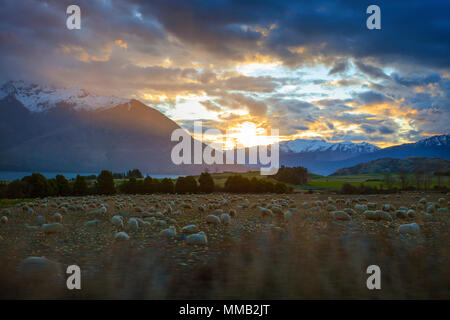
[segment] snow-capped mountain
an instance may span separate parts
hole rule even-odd
[[[109,96],[99,96],[88,92],[83,89],[77,87],[71,88],[56,88],[49,86],[35,84],[19,80],[21,81],[10,81],[4,84],[0,89],[0,100],[9,95],[12,96],[25,106],[30,112],[38,112],[47,111],[61,104],[70,105],[75,110],[101,110],[111,108],[128,102],[131,100]]]
[[[422,146],[449,146],[450,144],[450,135],[441,135],[437,136],[434,136],[420,140],[417,142],[416,143],[417,145]]]
[[[380,149],[380,148],[367,142],[359,143],[344,142],[336,143],[327,142],[324,140],[317,140],[295,139],[297,140],[286,141],[280,143],[280,150],[284,152],[300,153],[305,152],[319,152],[332,151],[348,153],[357,154],[369,153],[374,152]]]

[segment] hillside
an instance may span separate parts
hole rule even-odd
[[[339,169],[330,176],[356,175],[363,174],[388,173],[413,173],[420,170],[425,173],[446,172],[450,170],[450,160],[438,158],[408,157],[403,159],[387,158],[378,159],[373,161],[362,163],[351,167]]]

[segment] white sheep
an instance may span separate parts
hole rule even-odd
[[[229,225],[231,221],[231,219],[229,215],[225,213],[221,214],[220,218],[221,222],[225,225]]]
[[[187,236],[186,241],[187,244],[192,245],[206,245],[208,241],[207,242],[207,238],[204,232],[201,232],[193,234]]]
[[[127,226],[127,230],[136,231],[139,229],[139,224],[137,219],[135,218],[130,218],[128,221]]]
[[[221,222],[219,218],[215,215],[208,215],[205,219],[208,224],[220,224]]]
[[[61,214],[57,212],[55,213],[54,213],[52,217],[52,221],[61,223],[63,218]]]
[[[113,225],[119,228],[123,228],[124,225],[123,222],[122,216],[118,215],[116,215],[112,217],[111,221]]]
[[[332,211],[331,214],[334,219],[338,220],[351,221],[352,219],[350,215],[344,211]]]
[[[182,233],[185,234],[191,234],[198,233],[199,231],[198,227],[195,225],[189,225],[182,228]]]
[[[420,228],[418,224],[416,223],[412,223],[410,224],[406,224],[400,225],[398,229],[399,233],[406,234],[419,234],[420,232]]]
[[[6,224],[8,221],[8,217],[6,216],[2,216],[0,219],[0,220],[2,224]]]
[[[120,232],[116,233],[115,237],[115,241],[125,241],[129,240],[130,237],[129,236],[127,233],[122,231],[123,232]]]
[[[170,227],[170,228],[160,231],[159,235],[164,238],[168,239],[173,238],[176,236],[176,232],[174,227]]]

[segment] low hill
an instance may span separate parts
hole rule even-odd
[[[351,167],[340,169],[333,173],[332,176],[355,175],[362,174],[385,173],[397,173],[401,172],[408,173],[413,173],[418,170],[420,170],[426,173],[442,172],[446,172],[450,170],[450,160],[438,158],[408,157],[403,159],[387,158],[378,159],[373,161],[361,163]]]

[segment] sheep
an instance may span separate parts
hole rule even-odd
[[[369,210],[373,210],[377,209],[378,205],[378,204],[373,202],[369,202],[367,203],[367,207]]]
[[[44,224],[43,223],[42,228],[45,234],[58,233],[63,231],[63,225],[60,223],[52,223],[50,224]]]
[[[119,228],[123,228],[124,225],[123,222],[122,216],[118,215],[116,215],[112,217],[111,221],[113,225]]]
[[[186,241],[187,244],[192,245],[206,245],[208,241],[207,242],[207,238],[204,232],[201,232],[193,234],[187,236]]]
[[[403,210],[399,209],[395,211],[397,219],[398,218],[406,218],[407,216],[407,210]]]
[[[344,211],[332,211],[331,214],[334,219],[338,220],[351,221],[352,219],[350,215]]]
[[[439,208],[437,209],[437,213],[448,213],[448,208],[446,207],[444,208]]]
[[[399,226],[398,231],[399,233],[404,234],[419,234],[420,232],[420,228],[418,224],[416,223],[412,223],[410,224],[404,224]]]
[[[2,216],[0,219],[0,220],[2,224],[6,224],[8,221],[8,217],[6,216]]]
[[[236,216],[236,210],[234,209],[230,209],[229,211],[229,215],[232,217]]]
[[[135,218],[130,218],[128,221],[127,225],[127,229],[133,231],[137,231],[139,228],[138,220]]]
[[[101,215],[106,213],[107,209],[105,206],[102,206],[102,207],[96,210],[93,210],[89,212],[89,214],[94,215]]]
[[[10,209],[6,208],[2,210],[1,213],[2,215],[6,216],[10,216],[11,214],[11,213]]]
[[[189,225],[182,228],[182,233],[185,234],[193,234],[199,232],[199,230],[197,226],[195,225]]]
[[[415,210],[411,209],[410,208],[407,212],[407,217],[412,218],[414,218],[416,214],[415,215]]]
[[[129,235],[125,232],[121,231],[123,232],[120,232],[116,233],[114,240],[117,241],[126,241],[130,239]]]
[[[208,224],[220,224],[221,222],[219,218],[215,215],[208,215],[205,219]]]
[[[176,232],[174,227],[169,227],[171,228],[165,229],[159,232],[159,235],[164,238],[168,239],[173,238],[176,236]]]
[[[225,225],[229,225],[231,221],[231,219],[229,215],[225,213],[221,214],[220,218],[221,222]]]
[[[377,215],[379,220],[381,220],[392,221],[393,219],[391,215],[387,212],[380,210],[376,210],[375,212]]]

